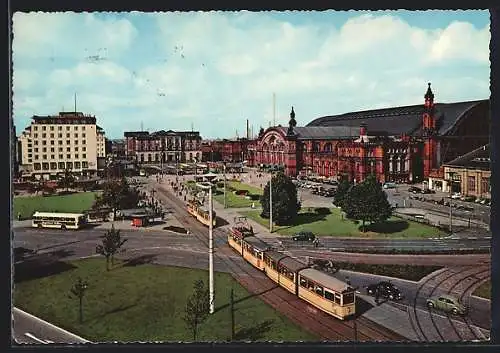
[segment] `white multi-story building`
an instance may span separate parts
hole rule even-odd
[[[104,169],[106,152],[105,147],[105,134],[102,128],[96,125],[96,117],[77,112],[61,112],[57,116],[33,116],[31,124],[22,133],[18,139],[18,146],[21,152],[20,171],[24,177],[34,177],[38,179],[55,179],[67,169],[78,175],[91,177],[96,176],[98,171]]]

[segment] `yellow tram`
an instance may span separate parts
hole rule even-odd
[[[241,255],[243,256],[243,251],[242,242],[243,238],[254,235],[253,228],[245,222],[239,221],[233,228],[232,226],[228,235],[228,244]]]
[[[187,204],[187,211],[200,222],[205,225],[208,226],[210,225],[210,219],[209,210],[200,204],[198,201],[194,200],[190,200]],[[216,212],[212,209],[212,217],[213,219],[212,224],[215,228],[217,221]]]
[[[339,319],[343,320],[355,313],[355,289],[351,287],[346,283],[315,269],[309,268],[298,271],[299,280],[298,285],[298,296],[321,310]]]
[[[264,253],[269,247],[269,245],[258,238],[252,236],[250,237],[246,237],[242,239],[242,254],[244,259],[260,270],[264,272]]]
[[[265,271],[268,277],[282,287],[294,294],[297,295],[297,272],[308,267],[307,265],[279,252],[273,251],[266,251],[264,255]]]

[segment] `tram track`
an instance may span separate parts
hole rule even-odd
[[[490,270],[481,265],[479,269],[475,266],[465,266],[460,268],[450,268],[436,273],[426,278],[423,282],[419,284],[411,306],[408,307],[408,312],[411,324],[418,338],[422,341],[430,342],[445,341],[453,341],[449,338],[446,338],[447,334],[443,332],[443,330],[436,322],[434,313],[431,308],[422,309],[418,308],[418,301],[423,298],[431,297],[440,289],[442,284],[450,281],[453,277],[460,276],[459,281],[453,281],[447,291],[450,293],[468,278],[472,278],[483,273],[488,273]],[[446,317],[456,337],[456,341],[462,341],[467,340],[457,327],[454,321],[459,321],[457,316],[450,317],[449,313]],[[425,317],[430,320],[431,325],[422,324],[422,320],[419,316],[419,311],[426,313]],[[471,322],[465,324],[477,340],[479,338],[474,330]],[[434,330],[425,332],[424,327],[432,327]],[[461,301],[467,292],[464,290],[460,296]],[[427,289],[426,294],[424,294],[424,289]]]
[[[294,322],[314,333],[320,335],[322,339],[333,341],[344,340],[352,340],[356,338],[361,341],[372,341],[405,340],[405,338],[387,329],[375,328],[379,326],[366,318],[358,319],[356,336],[354,322],[339,321],[304,302],[296,296],[279,287],[267,292],[268,287],[277,285],[263,274],[260,276],[256,275],[257,269],[246,263],[240,263],[228,257],[220,257],[216,252],[220,245],[215,247],[215,255],[230,268],[234,278],[252,293],[256,294],[267,291],[259,296],[263,301],[278,309]],[[166,198],[166,202],[175,210],[180,223],[194,230],[193,235],[201,242],[208,247],[208,239],[200,234],[205,233],[207,228],[190,216],[186,216],[187,212],[184,207],[184,203],[165,187],[157,184],[158,192]],[[228,237],[223,230],[214,228],[214,237]],[[232,251],[226,243],[223,244],[225,248]]]

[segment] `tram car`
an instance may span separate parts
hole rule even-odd
[[[198,221],[207,226],[211,225],[210,224],[210,219],[209,210],[200,204],[198,201],[194,200],[190,200],[187,204],[187,209],[188,213],[198,220]],[[212,209],[212,219],[213,219],[212,223],[213,227],[215,227],[217,222],[216,212]]]
[[[248,262],[258,269],[262,271],[273,281],[286,290],[324,312],[343,321],[355,314],[356,309],[355,304],[356,300],[355,289],[346,283],[323,272],[315,269],[285,254],[271,249],[269,245],[252,235],[246,236],[241,232],[232,230],[228,233],[228,244]]]
[[[235,218],[236,224],[232,227],[228,233],[228,244],[236,251],[243,256],[242,239],[249,236],[253,236],[254,234],[253,228],[247,223],[245,217],[238,217],[240,218]]]
[[[264,255],[264,261],[265,265],[264,267],[266,275],[272,280],[282,287],[294,294],[297,295],[297,272],[303,269],[308,268],[308,266],[285,254],[275,251],[267,251]]]

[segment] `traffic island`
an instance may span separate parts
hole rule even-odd
[[[106,271],[105,259],[95,258],[68,262],[68,267],[62,272],[47,277],[25,280],[16,284],[14,291],[14,305],[62,328],[95,342],[112,342],[193,341],[193,335],[183,320],[188,296],[193,295],[193,283],[199,279],[206,281],[208,271],[175,267],[168,267],[151,264],[151,257],[142,256],[136,260],[116,261],[115,266],[112,270]],[[231,332],[230,291],[234,290],[235,339],[242,341],[314,341],[318,338],[302,329],[264,303],[259,297],[248,292],[228,274],[215,273],[216,311],[199,328],[197,341],[230,341]],[[68,295],[78,276],[88,282],[88,287],[83,300],[83,322],[79,323],[79,308],[78,301]]]

